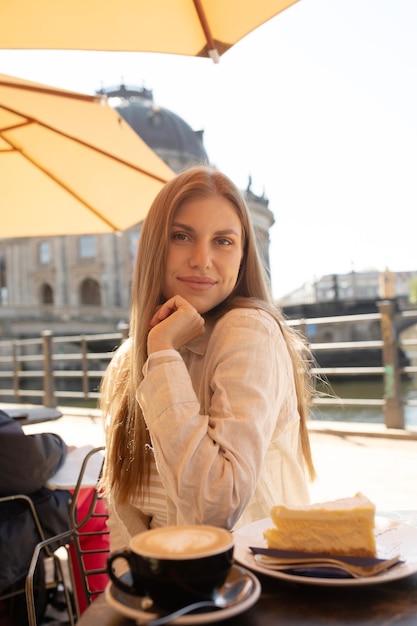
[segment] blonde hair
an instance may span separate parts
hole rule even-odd
[[[115,384],[108,370],[103,379],[101,393],[104,415],[114,413],[108,434],[107,457],[103,480],[104,490],[113,491],[120,501],[129,501],[139,495],[146,497],[150,470],[150,438],[139,404],[136,399],[136,391],[143,377],[142,369],[147,359],[147,338],[149,330],[149,322],[157,306],[163,302],[162,289],[171,227],[176,211],[186,200],[219,195],[231,202],[237,211],[242,225],[243,239],[243,259],[234,290],[224,302],[205,316],[217,318],[234,307],[259,308],[269,312],[277,322],[284,336],[292,362],[300,417],[300,431],[303,456],[311,479],[315,476],[306,422],[309,401],[312,389],[308,352],[300,336],[285,323],[285,318],[271,298],[268,282],[258,251],[249,212],[241,192],[227,176],[210,166],[195,166],[183,172],[167,183],[156,197],[143,224],[134,268],[132,284],[130,330],[131,344]]]

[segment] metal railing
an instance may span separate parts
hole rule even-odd
[[[80,406],[87,401],[99,400],[99,384],[105,370],[113,355],[114,351],[128,336],[128,325],[119,325],[119,332],[103,334],[54,336],[49,330],[44,330],[39,338],[0,341],[0,397],[7,401],[40,403],[48,407],[56,407],[59,399],[80,401]],[[102,346],[106,347],[106,351],[101,351]],[[109,344],[112,348],[108,349]]]
[[[368,314],[314,318],[298,320],[288,320],[289,324],[298,328],[308,338],[308,325],[333,324],[378,321],[380,325],[380,332],[381,338],[377,340],[318,343],[310,343],[310,348],[316,355],[322,351],[331,350],[363,350],[380,349],[382,354],[382,365],[371,367],[318,367],[312,369],[317,375],[328,377],[353,376],[361,378],[378,375],[384,380],[384,393],[382,398],[367,399],[343,398],[343,406],[366,406],[381,407],[384,415],[384,423],[389,428],[405,428],[404,406],[417,406],[417,400],[404,400],[401,395],[401,388],[400,384],[401,376],[417,374],[417,365],[399,366],[398,355],[399,348],[405,350],[417,347],[417,339],[399,339],[396,326],[400,320],[415,321],[417,325],[417,311],[396,311],[395,301],[387,300],[378,303],[379,312]],[[314,399],[314,404],[320,406],[338,406],[342,402],[336,397],[318,397]]]
[[[119,332],[103,334],[56,336],[46,329],[38,339],[0,340],[0,402],[26,402],[39,403],[49,407],[63,404],[62,400],[86,406],[99,399],[99,383],[116,347],[128,336],[128,325],[120,325]],[[384,397],[371,399],[343,398],[344,406],[369,406],[380,407],[383,412],[385,425],[390,428],[404,428],[404,405],[417,406],[417,400],[404,400],[401,396],[400,378],[404,375],[417,374],[417,365],[398,366],[398,347],[406,350],[417,347],[417,339],[398,340],[396,325],[402,318],[417,324],[417,310],[397,312],[392,301],[384,301],[379,304],[379,312],[370,314],[289,320],[288,324],[296,327],[308,337],[308,325],[333,324],[379,321],[381,336],[379,340],[318,343],[309,343],[315,355],[330,350],[382,350],[382,367],[316,367],[313,372],[326,377],[358,377],[380,376],[384,382]],[[316,405],[340,405],[341,399],[334,397],[318,397],[313,400]]]

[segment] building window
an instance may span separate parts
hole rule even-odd
[[[86,235],[78,238],[78,252],[79,258],[92,258],[96,257],[96,236],[92,235]]]
[[[88,306],[101,306],[101,296],[100,287],[99,283],[95,280],[90,278],[86,278],[81,284],[80,289],[80,304]]]
[[[53,304],[54,300],[54,296],[52,287],[48,284],[46,283],[42,285],[41,290],[41,303],[44,304]]]
[[[38,259],[40,264],[46,264],[50,263],[51,259],[51,246],[49,241],[44,241],[39,244],[38,249]]]

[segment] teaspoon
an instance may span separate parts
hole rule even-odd
[[[252,590],[253,586],[253,582],[250,576],[245,575],[237,579],[227,582],[216,591],[212,599],[195,602],[156,618],[148,621],[146,626],[161,626],[170,622],[177,618],[197,610],[210,607],[222,609],[229,607],[239,602],[244,598],[248,596]]]

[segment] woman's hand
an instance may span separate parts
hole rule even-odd
[[[201,335],[204,331],[204,319],[190,303],[180,296],[174,296],[161,305],[151,319],[147,345],[148,349],[148,355],[159,350],[170,349],[177,349],[193,339]]]

